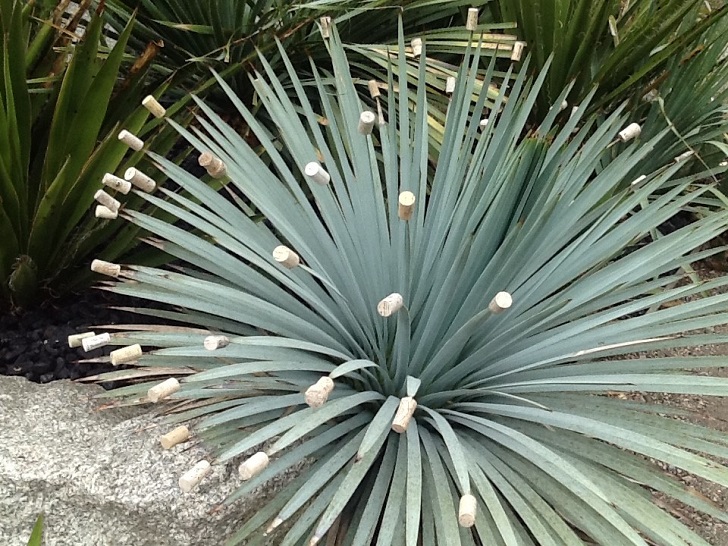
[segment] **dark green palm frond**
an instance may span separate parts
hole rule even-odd
[[[723,358],[673,356],[633,359],[630,353],[727,342],[725,336],[702,330],[728,322],[725,294],[701,296],[728,285],[726,277],[691,285],[681,268],[712,253],[698,249],[725,229],[728,212],[706,210],[700,220],[653,241],[650,232],[685,206],[700,206],[705,173],[680,177],[675,163],[646,172],[642,183],[622,189],[627,178],[661,143],[670,130],[627,146],[606,166],[601,161],[628,119],[622,108],[597,125],[594,118],[579,119],[592,96],[562,128],[553,125],[559,110],[554,108],[539,126],[525,131],[548,71],[528,79],[529,60],[518,74],[508,74],[496,97],[480,93],[473,112],[472,92],[493,85],[494,59],[482,81],[476,81],[481,52],[475,49],[458,71],[437,163],[429,161],[428,85],[406,86],[409,64],[400,56],[390,76],[379,102],[384,123],[368,124],[337,33],[330,44],[335,80],[325,79],[313,65],[318,97],[312,103],[291,62],[285,65],[296,96],[292,98],[264,57],[252,84],[276,130],[272,135],[222,80],[221,85],[266,152],[260,155],[202,101],[198,128],[179,131],[198,149],[223,161],[233,194],[225,197],[160,155],[151,154],[159,170],[190,197],[165,189],[142,198],[186,223],[185,230],[126,206],[120,216],[153,234],[154,243],[184,264],[174,270],[127,265],[109,290],[173,306],[171,311],[141,310],[145,313],[189,323],[196,328],[151,327],[112,334],[112,344],[145,347],[135,369],[119,372],[141,381],[109,394],[146,404],[154,373],[179,378],[170,424],[197,419],[194,432],[214,450],[216,465],[247,454],[240,470],[246,480],[228,501],[248,496],[268,480],[294,467],[300,475],[271,496],[228,542],[235,545],[268,530],[280,545],[331,543],[348,545],[615,544],[707,545],[706,541],[650,501],[651,488],[727,522],[728,516],[663,473],[650,459],[728,486],[728,469],[708,457],[727,458],[728,446],[722,434],[663,416],[664,408],[604,395],[642,391],[726,396],[728,380],[692,374],[692,369],[724,366]],[[266,220],[255,223],[243,208],[251,202]],[[419,82],[428,78],[424,55],[418,65]]]

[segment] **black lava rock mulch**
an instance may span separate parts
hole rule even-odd
[[[47,302],[39,308],[22,312],[0,314],[0,375],[24,376],[31,381],[43,383],[59,379],[76,379],[118,369],[110,364],[85,364],[77,361],[107,355],[116,347],[108,346],[85,353],[82,348],[69,348],[67,340],[69,335],[89,331],[93,325],[118,324],[136,324],[158,322],[151,317],[112,309],[108,306],[140,306],[140,302],[134,301],[130,298],[98,290],[87,290],[83,294],[70,296]],[[107,384],[108,388],[116,386]]]

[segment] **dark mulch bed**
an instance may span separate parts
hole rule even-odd
[[[0,314],[0,375],[12,375],[23,376],[32,381],[42,383],[60,379],[76,379],[121,368],[105,364],[78,363],[82,360],[107,355],[116,347],[108,346],[85,353],[82,348],[69,348],[67,340],[69,335],[89,331],[93,325],[116,324],[132,324],[149,323],[150,317],[113,309],[109,306],[140,306],[140,302],[133,299],[99,290],[87,290],[83,293],[49,301],[38,308],[22,312]],[[119,385],[107,384],[108,389]],[[102,330],[96,329],[97,335]]]

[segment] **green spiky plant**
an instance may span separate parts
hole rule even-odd
[[[89,284],[93,278],[85,265],[89,255],[101,253],[109,260],[127,254],[136,244],[137,228],[95,219],[93,211],[93,191],[101,187],[100,181],[106,171],[122,174],[127,167],[144,165],[144,154],[127,154],[128,148],[115,138],[122,128],[138,133],[149,143],[155,140],[158,151],[166,151],[176,142],[176,133],[167,129],[157,130],[159,125],[139,103],[148,91],[144,79],[154,55],[149,51],[130,59],[124,50],[135,21],[129,20],[112,47],[108,47],[103,36],[103,3],[94,9],[84,29],[78,23],[90,8],[90,2],[83,2],[74,16],[64,21],[62,15],[69,2],[38,3],[15,0],[0,0],[0,29],[3,45],[0,61],[0,234],[0,310],[17,307],[26,307]],[[164,91],[163,83],[156,93]]]
[[[591,97],[562,129],[554,125],[557,108],[537,128],[525,129],[547,71],[531,81],[527,68],[507,77],[484,130],[479,127],[485,94],[471,114],[471,90],[489,84],[495,63],[491,60],[485,81],[475,82],[479,51],[461,67],[448,112],[439,162],[428,162],[427,86],[408,88],[405,61],[392,68],[388,88],[400,83],[399,93],[382,96],[383,122],[369,135],[358,126],[363,108],[336,33],[331,46],[335,85],[313,69],[322,110],[314,110],[291,64],[286,75],[299,97],[293,102],[268,63],[252,82],[277,130],[271,135],[224,83],[220,82],[266,151],[262,157],[202,102],[198,130],[181,132],[199,151],[209,151],[224,161],[233,193],[224,197],[160,155],[151,155],[160,170],[192,197],[188,199],[168,189],[141,197],[189,224],[186,231],[127,207],[120,215],[154,235],[150,242],[183,262],[175,270],[126,265],[108,290],[174,306],[172,310],[136,309],[146,314],[192,325],[119,329],[111,344],[140,344],[147,350],[130,369],[104,375],[102,381],[123,378],[139,382],[104,395],[127,398],[119,404],[146,404],[150,377],[178,377],[182,387],[170,397],[168,424],[195,420],[194,432],[215,452],[215,465],[260,452],[240,466],[247,479],[227,502],[246,497],[272,477],[293,469],[298,476],[272,493],[227,543],[262,544],[266,528],[276,544],[396,545],[545,545],[616,544],[707,545],[706,541],[652,502],[648,491],[658,491],[726,522],[728,515],[659,469],[657,461],[728,486],[728,468],[703,456],[728,457],[728,442],[720,433],[674,419],[670,409],[611,395],[638,391],[728,395],[727,379],[694,375],[691,369],[724,366],[724,358],[672,356],[633,358],[630,353],[726,342],[725,336],[700,330],[728,322],[726,295],[704,295],[728,284],[728,278],[689,284],[681,268],[712,253],[699,248],[725,229],[728,213],[717,208],[689,226],[652,241],[650,231],[685,206],[701,206],[708,193],[699,176],[678,177],[676,164],[647,173],[642,183],[621,190],[625,178],[661,141],[668,129],[646,142],[633,143],[611,162],[601,162],[628,117],[622,108],[595,127],[595,118],[579,120]],[[310,162],[328,172],[329,182],[321,185],[303,173]],[[396,292],[405,305],[385,310],[381,300]],[[395,415],[414,399],[417,405],[409,423]],[[416,195],[413,209],[397,206],[404,190]],[[245,211],[252,202],[267,221],[254,223]],[[459,513],[459,502],[477,504],[473,527],[469,512]],[[407,108],[415,95],[417,111]]]

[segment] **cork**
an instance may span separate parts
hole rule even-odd
[[[479,16],[479,12],[478,8],[473,7],[468,9],[467,17],[466,22],[466,30],[475,31],[477,28]]]
[[[385,317],[389,317],[401,308],[404,304],[403,297],[397,293],[392,293],[380,301],[377,306],[377,310],[380,316]]]
[[[305,174],[315,182],[321,185],[327,185],[330,181],[330,176],[317,162],[311,162],[306,165],[304,170]]]
[[[239,474],[242,479],[246,481],[254,477],[264,470],[269,465],[269,459],[267,454],[261,451],[256,453],[242,463],[239,467]]]
[[[482,118],[479,123],[479,127],[481,130],[485,130],[487,127],[489,123],[489,118]]]
[[[679,155],[674,158],[675,163],[678,163],[687,159],[694,155],[694,151],[690,150]]]
[[[631,182],[630,186],[633,190],[641,186],[644,181],[647,178],[646,175],[642,175],[638,177],[638,178]]]
[[[81,347],[82,345],[82,340],[94,337],[96,334],[92,331],[83,333],[70,335],[68,337],[68,346],[72,348]]]
[[[313,408],[317,408],[323,405],[327,400],[334,387],[334,382],[329,376],[323,376],[316,383],[308,388],[305,393],[305,400],[308,405]]]
[[[82,338],[81,343],[82,347],[85,352],[88,352],[107,345],[110,343],[111,338],[109,333],[103,333],[90,337],[86,338]]]
[[[376,120],[376,116],[373,112],[365,111],[360,114],[359,122],[358,127],[358,133],[365,135],[369,135],[372,133],[374,125]]]
[[[128,194],[131,189],[131,185],[129,182],[110,173],[105,173],[102,179],[102,184],[124,194]]]
[[[422,49],[423,43],[421,38],[413,38],[411,41],[411,45],[412,53],[415,58],[420,56],[422,53]]]
[[[156,403],[174,393],[180,390],[180,384],[176,378],[170,378],[148,389],[147,394],[149,401]]]
[[[153,179],[136,169],[132,167],[125,171],[124,178],[139,189],[147,193],[151,193],[156,187],[156,183]]]
[[[134,150],[139,152],[144,146],[144,142],[136,136],[126,130],[122,130],[118,135],[118,139]]]
[[[226,347],[230,342],[229,338],[223,335],[212,335],[206,337],[203,342],[204,349],[211,351]]]
[[[448,76],[446,80],[446,84],[445,91],[448,95],[453,93],[455,89],[456,79],[454,76]]]
[[[162,106],[157,100],[156,98],[151,95],[147,95],[142,101],[142,105],[153,115],[157,118],[162,118],[166,115],[166,110]]]
[[[297,267],[300,263],[300,259],[299,255],[284,245],[279,245],[274,249],[272,254],[275,261],[280,264],[289,269]]]
[[[638,137],[641,133],[641,126],[636,123],[632,123],[619,132],[619,137],[622,142],[626,142]]]
[[[121,203],[103,190],[101,189],[94,194],[94,199],[99,203],[109,209],[117,213],[121,205]]]
[[[181,476],[178,483],[180,488],[183,492],[189,492],[199,484],[202,480],[211,470],[211,466],[209,462],[205,460],[202,460],[197,463],[189,470]]]
[[[411,397],[403,397],[400,401],[397,411],[392,424],[392,430],[400,434],[405,432],[417,407],[417,402]]]
[[[190,436],[189,428],[183,425],[176,428],[164,435],[160,437],[160,443],[164,449],[170,449],[179,444],[188,440]]]
[[[560,106],[560,111],[563,111],[568,108],[569,104],[568,103],[566,100],[563,100]]]
[[[118,216],[118,212],[110,209],[102,205],[97,205],[95,208],[95,217],[105,219],[116,219]]]
[[[375,99],[379,97],[381,93],[380,92],[379,86],[376,80],[369,80],[368,83],[368,88],[371,98]]]
[[[477,508],[477,500],[471,493],[461,496],[459,504],[458,521],[461,527],[468,528],[474,526]]]
[[[414,209],[416,199],[415,194],[409,191],[405,191],[400,193],[398,201],[398,216],[401,220],[408,221],[411,219]]]
[[[222,178],[226,173],[226,167],[223,161],[209,152],[204,152],[199,156],[198,161],[199,165],[205,168],[209,175],[215,178]]]
[[[121,265],[97,259],[94,259],[91,264],[91,270],[94,272],[105,275],[114,277],[118,277],[121,271]]]
[[[135,344],[130,346],[124,347],[110,352],[111,362],[114,366],[125,363],[138,360],[138,358],[142,356],[142,351],[139,344]]]
[[[526,43],[521,41],[517,41],[513,44],[510,59],[515,62],[520,61],[525,47]]]
[[[324,16],[319,19],[319,21],[321,34],[322,38],[329,38],[331,29],[331,16]]]
[[[493,298],[489,304],[489,308],[492,313],[497,314],[502,312],[509,308],[512,304],[512,299],[511,295],[507,292],[498,292]]]

